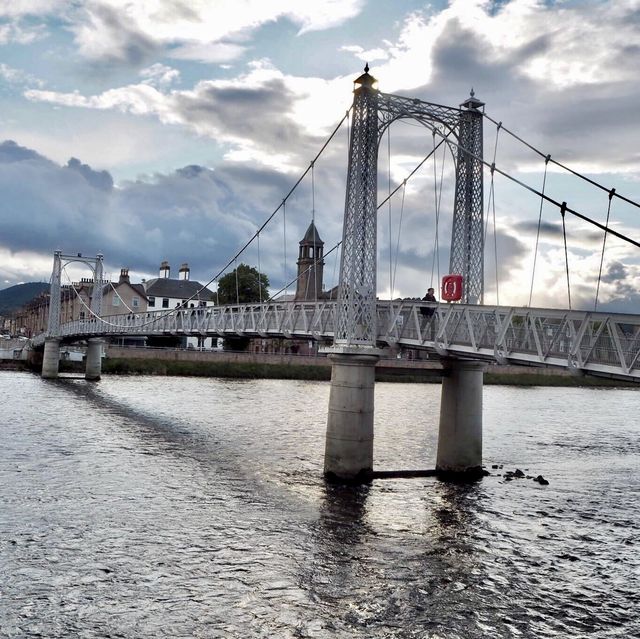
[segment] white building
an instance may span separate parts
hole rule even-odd
[[[198,282],[190,280],[190,268],[185,262],[180,266],[178,279],[171,279],[171,267],[167,261],[163,261],[160,266],[159,277],[143,282],[143,284],[147,298],[147,310],[152,311],[179,308],[193,308],[214,306],[216,297],[214,293]],[[189,348],[216,348],[218,342],[217,338],[187,337],[185,346]]]

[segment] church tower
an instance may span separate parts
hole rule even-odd
[[[314,301],[323,297],[323,269],[324,265],[323,254],[323,248],[324,244],[319,235],[314,223],[312,221],[299,245],[298,272],[297,287],[295,295],[295,301]]]

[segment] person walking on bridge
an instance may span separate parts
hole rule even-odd
[[[429,328],[430,338],[432,341],[434,338],[434,331],[435,327],[432,320],[435,310],[434,306],[421,306],[420,311],[421,315],[427,318],[427,324],[430,324]],[[437,303],[437,300],[434,293],[434,288],[429,287],[426,294],[422,299],[422,301]]]

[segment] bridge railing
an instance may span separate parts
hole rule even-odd
[[[397,301],[378,301],[377,306],[378,343],[429,350],[443,356],[482,359],[506,363],[555,366],[640,379],[640,316],[530,308],[429,303],[411,300]],[[86,337],[152,335],[230,336],[304,338],[329,340],[333,338],[336,305],[333,301],[234,305],[153,311],[137,314],[110,316],[101,319],[79,320],[62,325],[60,337],[68,340]],[[42,335],[33,340],[34,344],[43,343]]]

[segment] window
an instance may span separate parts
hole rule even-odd
[[[85,311],[80,311],[79,316],[80,321],[85,319]]]
[[[112,300],[112,306],[116,307],[119,306],[120,306],[120,298],[118,295],[114,295],[113,299]]]
[[[139,302],[140,301],[138,297],[133,297],[132,300],[132,308],[139,308],[140,305]]]
[[[151,308],[155,307],[155,297],[149,297],[148,300],[148,307]]]
[[[167,298],[163,298],[162,303],[162,308],[169,308],[169,299]]]

